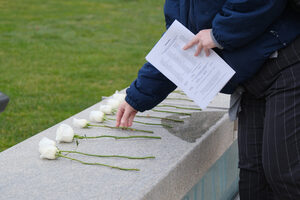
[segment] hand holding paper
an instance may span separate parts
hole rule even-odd
[[[146,57],[147,61],[148,61],[169,79],[180,88],[203,109],[205,108],[218,92],[219,92],[235,73],[225,61],[221,58],[212,50],[210,50],[211,54],[209,57],[205,57],[203,50],[198,56],[194,56],[194,54],[197,50],[196,46],[192,46],[187,50],[183,50],[184,46],[196,36],[176,20],[167,31]]]
[[[195,45],[197,45],[197,50],[194,55],[194,56],[198,56],[202,50],[203,49],[207,57],[208,56],[210,55],[210,49],[217,47],[213,40],[211,36],[211,30],[213,29],[205,29],[203,30],[202,30],[187,44],[182,48],[185,50],[186,50]]]

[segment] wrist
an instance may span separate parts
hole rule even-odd
[[[213,34],[212,29],[210,31],[210,35],[212,40],[217,48],[222,49],[224,48],[218,43],[218,42],[215,38]]]

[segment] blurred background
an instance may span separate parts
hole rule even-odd
[[[57,123],[100,101],[102,97],[112,95],[115,90],[120,90],[128,86],[135,78],[139,69],[145,61],[145,56],[158,40],[165,29],[164,25],[163,6],[164,0],[18,0],[0,0],[0,91],[4,93],[10,97],[10,101],[4,112],[0,114],[0,152]]]

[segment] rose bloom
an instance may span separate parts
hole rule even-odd
[[[56,141],[59,142],[68,142],[68,143],[73,141],[74,136],[74,132],[72,127],[66,124],[61,124],[58,128],[56,132]]]
[[[101,111],[91,111],[89,115],[89,117],[90,121],[95,122],[103,122],[104,120],[105,114]]]
[[[107,104],[108,106],[109,104],[112,108],[113,109],[117,109],[119,106],[121,102],[122,101],[120,101],[116,99],[108,99]]]
[[[116,90],[112,97],[120,102],[124,101],[126,96],[126,94],[122,93],[120,93],[120,92]]]
[[[45,137],[39,142],[39,151],[41,155],[40,154],[40,158],[49,159],[56,159],[58,150],[56,146],[56,145],[55,141],[49,139]]]
[[[109,105],[100,105],[99,109],[101,109],[99,110],[106,114],[112,114],[112,107]]]
[[[81,119],[73,118],[73,125],[78,128],[86,128],[88,126],[89,122],[85,119]]]

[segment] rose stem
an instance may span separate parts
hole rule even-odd
[[[152,109],[152,111],[157,112],[171,113],[178,114],[187,115],[191,115],[191,113],[187,113],[179,112],[170,111],[160,110]]]
[[[152,159],[156,158],[154,156],[140,157],[123,156],[117,155],[103,155],[91,154],[75,151],[60,150],[60,152],[72,153],[84,155],[96,157],[116,157],[120,158],[135,159]]]
[[[170,120],[171,121],[183,123],[185,121],[178,119],[166,118],[162,117],[152,116],[148,116],[136,115],[136,117],[145,118],[150,118],[159,119],[164,120],[162,119],[166,120]]]
[[[133,122],[142,124],[147,125],[153,125],[164,126],[170,128],[172,128],[172,126],[165,124],[161,124],[153,123],[143,122],[134,120]],[[107,118],[105,119],[112,120],[116,120],[114,119],[105,117]]]
[[[90,139],[103,138],[107,137],[117,139],[125,139],[140,138],[155,139],[161,139],[161,137],[157,136],[142,136],[138,135],[132,136],[123,136],[125,137],[121,136],[123,137],[119,136],[106,135],[94,136],[86,136],[74,135],[74,138],[83,139]]]
[[[199,108],[195,108],[187,107],[183,107],[171,105],[159,105],[156,107],[170,107],[180,109],[194,110],[198,110],[200,111],[203,109]]]
[[[90,165],[98,165],[107,167],[121,170],[132,171],[140,171],[140,169],[132,168],[122,168],[117,166],[113,166],[101,163],[92,163],[86,162],[73,158],[65,156],[61,154],[58,154],[59,157],[63,157],[71,160],[79,162],[83,164]]]
[[[182,100],[192,102],[194,101],[186,98],[173,98],[169,97],[165,99],[170,100]]]
[[[147,125],[158,125],[163,126],[169,128],[174,128],[172,126],[165,124],[158,124],[145,122],[137,121],[133,121],[133,122],[142,124]]]
[[[132,128],[124,127],[117,127],[105,125],[98,125],[88,124],[88,126],[103,127],[114,129],[120,129],[124,130],[123,129],[132,131],[141,132],[153,133],[153,131],[145,130],[136,129]]]
[[[177,90],[178,91],[174,91],[171,93],[177,93],[178,94],[185,95],[185,93],[181,91]]]

